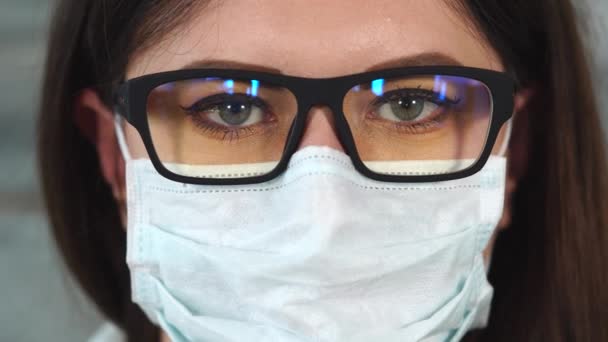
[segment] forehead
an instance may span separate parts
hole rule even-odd
[[[373,0],[227,0],[209,2],[177,30],[158,40],[157,44],[133,57],[128,67],[127,78],[158,72],[180,69],[187,65],[203,61],[225,61],[276,70],[285,74],[307,77],[330,77],[362,72],[372,67],[418,54],[438,53],[448,56],[463,65],[498,70],[504,70],[496,54],[474,29],[468,19],[445,3],[452,0],[403,0],[397,1]]]

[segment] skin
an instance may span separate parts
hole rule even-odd
[[[421,54],[438,53],[449,57],[462,65],[502,71],[504,67],[496,54],[468,24],[467,20],[439,0],[417,1],[381,1],[349,0],[340,1],[302,0],[287,1],[279,0],[232,0],[210,5],[195,15],[193,20],[151,48],[132,57],[127,70],[127,79],[147,74],[178,69],[198,61],[214,61],[212,67],[226,66],[266,70],[304,77],[331,77],[400,65],[397,61],[405,57]],[[102,173],[106,182],[110,185],[126,223],[125,166],[116,142],[112,112],[99,99],[93,90],[84,90],[76,101],[76,121],[83,131],[97,147]],[[507,155],[509,164],[503,216],[494,235],[509,225],[511,216],[510,199],[526,164],[525,146],[528,129],[516,117],[512,137]],[[335,134],[330,109],[315,105],[308,114],[308,122],[300,147],[322,145],[344,151]],[[127,124],[126,135],[130,151],[135,156],[146,154],[136,130]],[[529,96],[528,91],[516,95],[516,113],[520,112]],[[489,259],[494,241],[493,237],[483,256]]]

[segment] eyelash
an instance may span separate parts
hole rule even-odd
[[[453,99],[446,96],[441,100],[441,94],[434,91],[422,88],[420,84],[417,88],[397,88],[377,97],[372,103],[373,108],[378,108],[382,105],[404,97],[416,97],[439,105],[441,109],[440,113],[430,118],[423,121],[414,123],[387,122],[386,120],[380,119],[373,112],[368,112],[366,116],[370,119],[376,121],[381,121],[381,124],[391,126],[397,130],[412,134],[426,133],[444,120],[446,115],[447,109],[457,105],[461,102],[461,98]]]
[[[231,141],[245,138],[240,135],[246,133],[248,137],[254,134],[256,126],[266,125],[276,122],[276,117],[272,112],[269,105],[260,98],[241,93],[231,94],[224,93],[209,96],[199,100],[190,106],[186,107],[180,106],[180,108],[190,116],[194,125],[203,132],[207,132],[214,136],[223,133],[219,140],[227,140]],[[258,107],[263,113],[265,121],[248,126],[232,128],[214,122],[208,119],[204,118],[205,114],[199,114],[212,110],[225,102],[239,100],[250,105]]]

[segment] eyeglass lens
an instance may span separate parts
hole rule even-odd
[[[153,145],[160,160],[167,169],[178,175],[205,178],[240,178],[264,175],[272,171],[278,164],[283,154],[291,126],[297,115],[298,105],[296,96],[286,88],[254,80],[242,80],[212,77],[177,81],[160,85],[151,91],[147,99],[147,118]],[[490,126],[492,113],[492,96],[487,86],[478,81],[464,77],[433,75],[416,75],[396,78],[379,79],[352,87],[343,99],[342,111],[352,134],[357,151],[364,165],[373,172],[394,175],[446,174],[464,170],[475,163],[483,151]]]

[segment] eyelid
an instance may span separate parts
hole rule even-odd
[[[190,112],[195,111],[197,107],[206,106],[211,106],[218,105],[224,102],[237,99],[240,100],[244,100],[264,110],[268,110],[269,108],[268,104],[264,101],[261,98],[242,93],[236,93],[232,94],[226,93],[217,93],[219,94],[210,95],[198,100],[189,106],[185,106],[179,105],[181,109]]]
[[[181,81],[175,82],[176,86],[176,89],[172,90],[173,97],[181,104],[194,102],[193,100],[199,99],[203,96],[206,97],[221,93],[247,94],[248,89],[252,88],[252,80],[246,80],[215,77],[205,77],[207,78],[196,79],[185,81]],[[263,84],[257,82],[257,93],[266,92],[273,87],[265,83]],[[226,88],[226,82],[230,81],[229,88]]]
[[[457,105],[462,99],[453,99],[446,95],[442,100],[440,94],[432,90],[421,88],[399,88],[397,89],[391,90],[381,95],[376,97],[373,102],[374,105],[384,104],[385,103],[395,99],[396,96],[418,96],[424,99],[432,102],[438,104]]]

